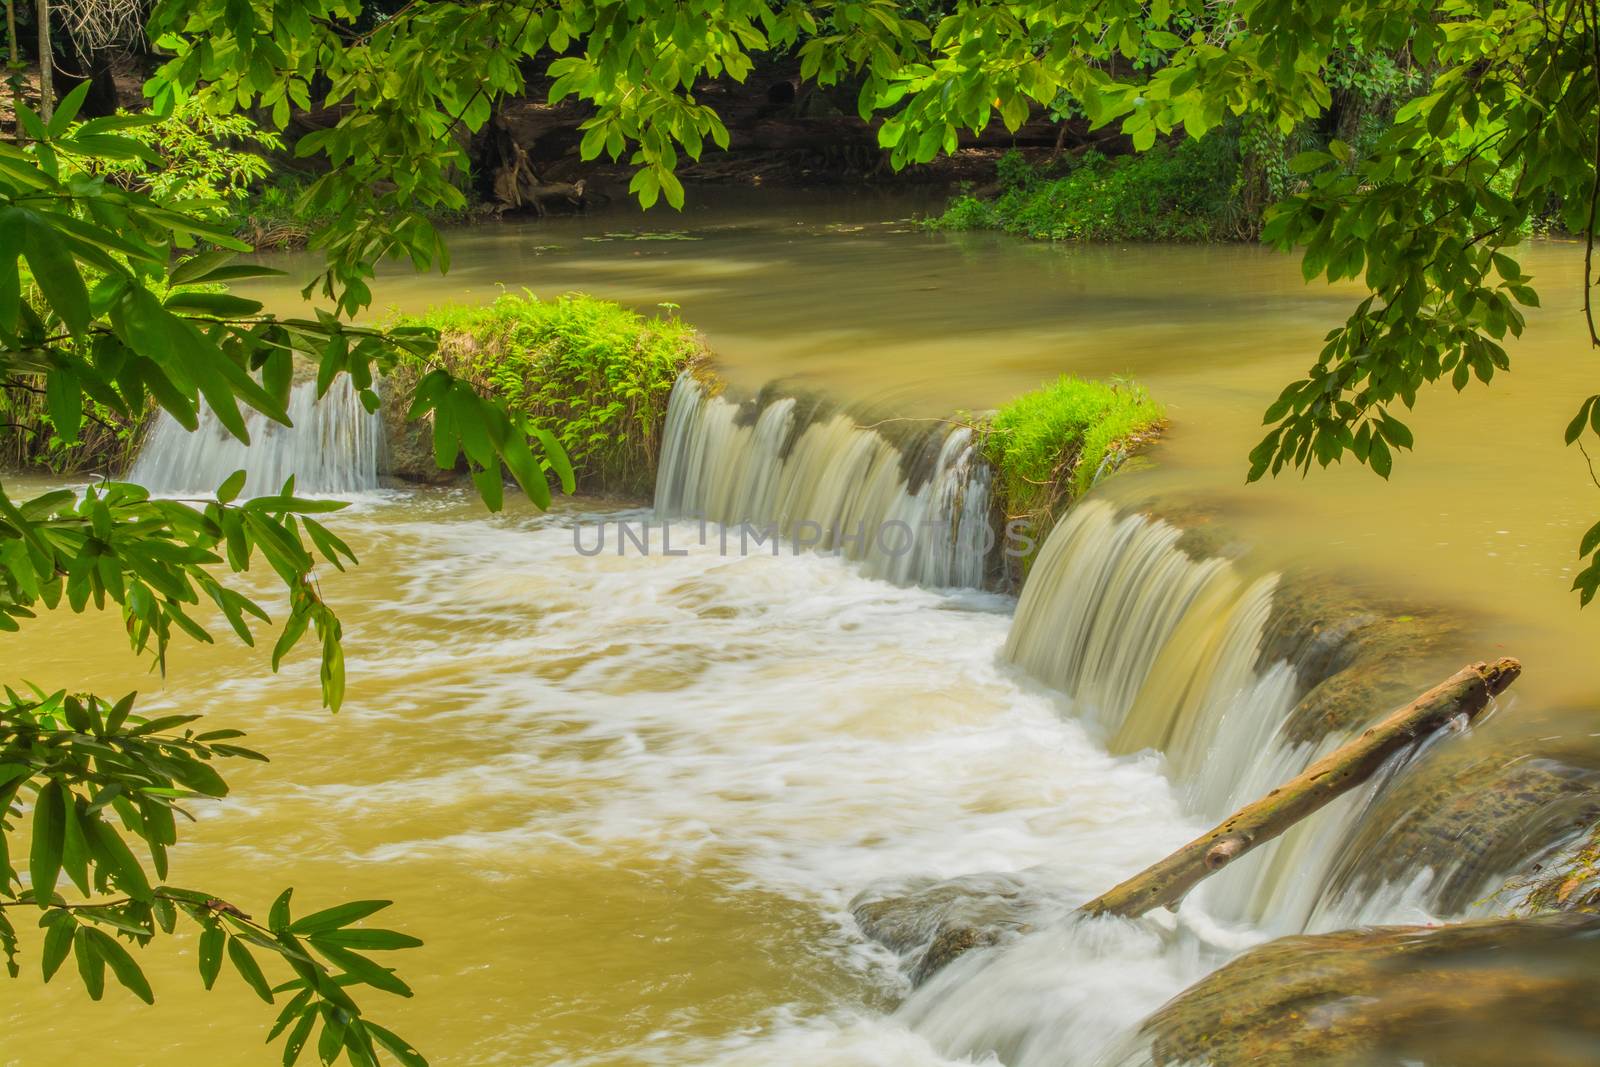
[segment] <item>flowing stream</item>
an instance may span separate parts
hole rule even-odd
[[[6,644],[8,677],[145,694],[146,709],[201,707],[275,757],[272,766],[238,768],[229,800],[200,810],[172,877],[256,906],[287,883],[304,907],[371,895],[396,899],[392,922],[427,942],[398,961],[418,997],[370,1009],[445,1065],[1078,1065],[1141,1061],[1129,1035],[1149,1012],[1244,948],[1284,933],[1460,915],[1421,870],[1355,890],[1343,875],[1383,777],[1202,886],[1174,916],[1080,922],[1067,913],[1301,768],[1340,738],[1300,739],[1282,727],[1311,678],[1302,662],[1269,652],[1269,620],[1291,570],[1309,557],[1385,594],[1463,609],[1465,636],[1525,657],[1532,683],[1461,746],[1568,728],[1563,708],[1596,691],[1595,616],[1576,617],[1560,574],[1589,502],[1542,465],[1557,457],[1569,364],[1532,366],[1536,397],[1507,381],[1493,448],[1482,449],[1449,418],[1419,419],[1419,444],[1466,455],[1405,457],[1409,493],[1345,471],[1243,492],[1235,484],[1259,411],[1345,299],[1291,287],[1294,266],[1247,249],[1070,250],[928,236],[896,222],[905,204],[823,202],[789,229],[728,208],[691,219],[675,242],[620,236],[619,216],[469,234],[455,244],[461,299],[484,297],[495,279],[556,291],[575,284],[643,306],[671,297],[749,390],[785,378],[743,405],[684,380],[673,396],[654,511],[564,501],[545,516],[516,505],[492,518],[459,489],[374,489],[377,431],[352,397],[334,396],[292,434],[265,435],[244,455],[162,425],[133,471],[162,492],[199,490],[244,465],[253,492],[272,491],[292,469],[302,490],[356,494],[336,523],[363,565],[322,581],[347,630],[348,708],[333,720],[317,709],[315,664],[302,654],[268,677],[260,654],[228,644],[176,647],[165,680],[127,653],[114,619],[47,617]],[[942,417],[995,403],[1059,371],[1132,371],[1169,403],[1176,427],[1153,468],[1117,475],[1057,525],[1017,599],[986,591],[988,475],[965,430]],[[189,944],[144,955],[159,997],[152,1009],[117,991],[93,1012],[69,983],[12,990],[0,1066],[277,1062],[263,1007],[229,979],[202,995]],[[1028,911],[1013,937],[965,956],[913,991],[898,957],[862,936],[849,908],[855,897],[966,876],[1004,879]],[[1229,544],[1200,552],[1161,512],[1205,500],[1227,521]],[[672,523],[673,554],[591,546],[600,524]],[[739,521],[776,529],[783,542],[729,552],[714,534]],[[893,522],[917,533],[907,552],[838,533]],[[393,278],[379,296],[404,304],[422,291]],[[1568,249],[1544,246],[1530,260],[1564,265]],[[902,411],[922,424],[903,428],[866,412]],[[1464,491],[1458,463],[1497,497]],[[797,326],[790,304],[824,306]]]

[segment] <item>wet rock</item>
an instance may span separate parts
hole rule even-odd
[[[1439,609],[1381,602],[1356,591],[1345,581],[1321,576],[1286,574],[1274,597],[1272,614],[1265,627],[1258,665],[1262,668],[1284,660],[1293,665],[1305,689],[1285,725],[1285,738],[1297,743],[1319,740],[1331,734],[1356,731],[1414,696],[1472,659],[1457,620]]]
[[[986,873],[944,881],[924,880],[901,886],[889,896],[869,888],[851,903],[851,910],[864,934],[901,955],[913,986],[921,984],[955,959],[973,949],[990,946],[1028,930],[1041,905],[1016,876]]]
[[[1435,910],[1456,915],[1495,890],[1507,871],[1523,870],[1556,842],[1570,839],[1600,819],[1600,768],[1582,763],[1578,753],[1539,752],[1532,741],[1486,746],[1442,745],[1390,784],[1345,850],[1346,861],[1334,875],[1335,893],[1369,894],[1386,882],[1406,882],[1426,868],[1436,877],[1428,892]]]
[[[1546,862],[1511,882],[1506,891],[1521,898],[1521,906],[1525,911],[1534,912],[1550,909],[1600,913],[1600,823],[1597,823],[1573,843]]]
[[[431,416],[414,421],[406,420],[418,376],[416,367],[401,366],[392,371],[379,385],[385,442],[383,473],[406,481],[427,484],[442,484],[458,478],[458,470],[439,468],[435,458],[432,436],[433,428]]]
[[[1600,1003],[1592,993],[1600,974],[1600,916],[1556,914],[1530,919],[1501,919],[1439,927],[1388,927],[1281,939],[1252,950],[1195,984],[1147,1019],[1139,1036],[1153,1065],[1208,1063],[1218,1067],[1303,1067],[1307,1065],[1449,1064],[1453,1067],[1555,1067],[1600,1061]]]

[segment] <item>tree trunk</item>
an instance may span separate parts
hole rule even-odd
[[[1470,665],[1302,772],[1299,776],[1239,811],[1218,826],[1137,875],[1083,906],[1085,913],[1136,917],[1158,907],[1173,905],[1204,878],[1255,847],[1278,836],[1337,797],[1365,781],[1393,755],[1462,714],[1472,720],[1522,672],[1519,661],[1505,657],[1497,662]]]
[[[54,61],[49,22],[49,0],[36,0],[36,12],[39,40],[40,96],[39,116],[47,124],[52,120],[55,100],[53,82]]]
[[[15,0],[5,0],[6,17],[9,49],[9,80],[12,91],[14,130],[14,138],[17,145],[22,145],[26,140],[20,117],[20,111],[23,104],[22,76],[24,68],[20,56],[15,14]]]

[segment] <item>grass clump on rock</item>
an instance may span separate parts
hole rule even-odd
[[[1071,502],[1089,490],[1099,478],[1121,466],[1128,456],[1157,435],[1165,422],[1163,409],[1140,384],[1125,382],[1100,382],[1064,375],[1054,382],[1023,394],[995,412],[985,427],[984,454],[997,472],[999,502],[1007,519],[1026,519],[1040,539]]]
[[[449,306],[405,322],[437,329],[440,339],[437,359],[450,371],[527,419],[530,427],[551,431],[570,455],[579,486],[629,495],[647,494],[653,485],[668,400],[679,373],[702,364],[707,352],[699,334],[675,316],[648,318],[615,303],[575,294],[544,302],[531,295],[506,294],[487,306]],[[392,466],[397,474],[428,478],[432,468],[431,446],[425,439],[404,441],[392,451]],[[411,390],[425,368],[419,364],[400,369],[390,409],[399,417],[409,403]]]

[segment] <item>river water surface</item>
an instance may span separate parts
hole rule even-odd
[[[393,897],[392,924],[428,942],[397,961],[418,997],[369,1007],[440,1064],[934,1064],[977,1061],[998,1046],[1009,1064],[1087,1064],[1153,1008],[1265,930],[1235,924],[1174,938],[1116,923],[1084,936],[1035,936],[960,993],[931,986],[896,1011],[907,990],[892,956],[859,936],[846,905],[861,889],[920,877],[1025,871],[1044,897],[1070,905],[1102,891],[1203,828],[1151,753],[1113,759],[1067,698],[1001,661],[1014,602],[992,594],[900,588],[821,555],[578,556],[569,527],[586,504],[492,516],[458,490],[368,493],[336,520],[363,566],[324,581],[345,622],[350,693],[339,717],[317,711],[315,667],[300,656],[274,679],[249,649],[178,647],[166,681],[144,672],[111,619],[48,618],[6,642],[5,676],[114,692],[138,686],[153,707],[195,708],[246,730],[275,763],[233,772],[234,797],[202,811],[172,875],[258,909],[291,884],[304,911],[350,897]],[[650,310],[669,300],[703,331],[734,384],[754,388],[778,379],[916,419],[990,407],[1059,373],[1135,376],[1168,406],[1174,427],[1150,467],[1113,478],[1102,496],[1218,509],[1256,571],[1315,563],[1370,591],[1455,611],[1483,657],[1515,653],[1527,667],[1515,695],[1472,745],[1521,732],[1575,732],[1600,689],[1600,614],[1579,614],[1568,587],[1577,538],[1600,510],[1581,455],[1561,447],[1561,429],[1591,376],[1578,311],[1581,252],[1541,243],[1523,257],[1546,297],[1503,382],[1429,394],[1414,420],[1419,452],[1399,458],[1391,484],[1354,468],[1244,487],[1245,457],[1265,407],[1353,303],[1349,288],[1302,287],[1294,261],[1252,248],[1059,248],[991,236],[933,236],[904,221],[919,204],[875,197],[798,199],[748,208],[721,194],[683,215],[621,213],[461,233],[447,279],[384,278],[378,300],[407,311],[526,286],[543,297],[578,289]],[[118,990],[92,1011],[70,980],[9,986],[0,1065],[271,1064],[267,1010],[226,975],[215,993],[200,992],[190,944],[144,953],[159,999],[150,1009]],[[1419,918],[1409,903],[1379,917]]]

